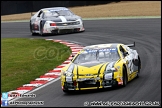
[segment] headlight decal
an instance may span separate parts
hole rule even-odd
[[[103,75],[103,80],[113,80],[114,78],[114,72],[110,73],[107,73]],[[111,77],[110,78],[110,76],[111,76]]]
[[[68,67],[67,71],[69,72],[73,72],[74,68],[74,64],[72,64]]]
[[[73,74],[74,69],[75,65],[73,64],[71,64],[66,71],[71,72],[71,74]],[[69,78],[66,78],[69,76],[65,76],[65,81],[69,80]],[[73,80],[73,76],[72,76],[72,80]]]
[[[64,77],[66,78],[66,81],[73,81],[73,77],[68,76]]]
[[[108,80],[112,80],[113,76],[113,73],[108,73],[104,75],[104,79]]]
[[[103,80],[107,79],[111,79],[111,81],[114,77],[114,72],[112,71],[108,73],[105,73],[106,71],[110,69],[111,70],[114,66],[115,62],[111,62],[106,65],[103,77]],[[111,77],[113,78],[108,78],[111,73],[113,75]]]
[[[109,68],[113,68],[115,63],[116,62],[112,62],[108,64],[107,65],[105,69],[106,72]]]

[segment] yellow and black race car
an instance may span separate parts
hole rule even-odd
[[[135,41],[134,44],[125,45],[123,44],[118,43],[102,44],[88,46],[84,47],[81,51],[76,54],[70,63],[63,68],[62,67],[61,76],[61,83],[62,89],[65,93],[66,92],[74,90],[78,90],[95,89],[112,87],[119,86],[126,86],[128,82],[135,78],[139,76],[140,71],[141,67],[141,62],[140,57],[136,50],[129,48],[131,47],[135,47]]]

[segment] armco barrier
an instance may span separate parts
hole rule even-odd
[[[20,87],[19,86],[16,90],[10,91],[8,92],[9,96],[11,94],[20,94],[29,93],[27,92],[31,91],[48,83],[51,81],[55,80],[55,79],[60,77],[61,73],[61,68],[62,68],[68,64],[69,64],[72,59],[72,55],[70,55],[70,57],[60,65],[44,74],[45,75],[41,75],[38,79],[37,77],[36,79],[32,81],[31,80],[29,84],[25,84]],[[65,46],[69,46],[71,48],[72,52],[73,53],[75,54],[83,48],[83,46],[79,45],[78,44],[65,41],[61,40],[45,39],[48,41],[57,42],[67,45]],[[14,99],[14,97],[8,97],[8,99],[9,101]],[[1,96],[1,104],[2,102],[2,94]],[[61,85],[61,82],[60,83]]]

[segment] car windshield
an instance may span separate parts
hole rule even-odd
[[[44,17],[51,17],[64,16],[70,16],[74,14],[70,11],[68,10],[51,10],[49,11],[48,11],[44,13]]]
[[[96,50],[92,49],[94,50],[86,50],[84,51],[76,57],[77,58],[73,61],[75,64],[82,63],[95,62],[99,62],[101,63],[106,62],[115,61],[119,59],[119,55],[117,49],[118,48],[105,48],[107,49],[102,49]]]

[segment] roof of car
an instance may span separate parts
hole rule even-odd
[[[116,48],[118,44],[121,44],[119,43],[111,43],[107,44],[99,44],[87,46],[83,48],[84,50],[87,49],[97,49],[110,48]]]
[[[64,9],[68,10],[68,8],[64,7],[52,7],[48,8],[44,8],[41,10],[56,10],[54,9],[59,10]]]

